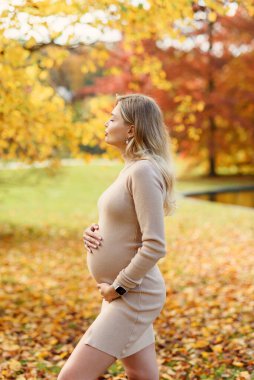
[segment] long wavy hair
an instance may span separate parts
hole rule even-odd
[[[166,190],[166,195],[163,206],[165,215],[172,215],[176,208],[175,185],[176,179],[172,156],[172,149],[171,138],[168,130],[164,122],[162,111],[156,101],[152,97],[137,93],[138,94],[116,95],[116,104],[120,103],[120,112],[123,119],[127,125],[134,125],[134,136],[129,138],[124,155],[128,159],[132,160],[147,159],[154,163],[160,171],[164,179]]]

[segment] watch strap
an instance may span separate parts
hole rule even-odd
[[[123,294],[127,292],[127,290],[121,285],[117,283],[113,283],[112,285],[118,294],[122,295]]]

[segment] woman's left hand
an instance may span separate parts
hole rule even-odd
[[[120,296],[115,290],[113,286],[107,283],[98,283],[97,286],[102,296],[106,301],[110,302],[114,299],[119,297]]]

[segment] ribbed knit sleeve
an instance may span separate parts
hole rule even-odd
[[[141,283],[143,278],[148,271],[156,264],[158,260],[166,255],[165,231],[164,224],[163,195],[164,183],[160,172],[154,167],[152,163],[146,160],[141,160],[134,164],[127,180],[127,185],[133,199],[138,222],[142,236],[142,245],[125,268],[121,270],[115,279],[113,284],[118,284],[122,286],[127,290],[135,287]]]

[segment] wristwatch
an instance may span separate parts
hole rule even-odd
[[[118,284],[112,284],[114,288],[118,294],[123,295],[125,292],[126,294],[126,289],[125,289],[121,286]]]

